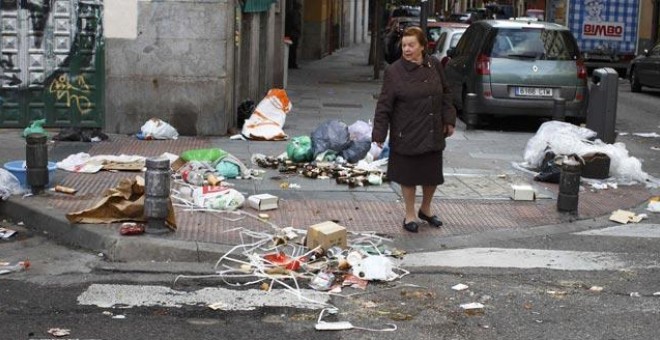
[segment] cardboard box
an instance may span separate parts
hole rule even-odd
[[[279,198],[276,196],[269,194],[261,194],[257,195],[253,195],[248,198],[248,205],[254,209],[260,211],[276,209],[278,208],[278,204]]]
[[[512,192],[511,193],[511,197],[513,200],[530,201],[535,200],[535,190],[529,185],[511,185]]]
[[[175,161],[171,162],[171,164],[170,166],[173,171],[178,172],[187,162],[183,160],[183,159],[179,157]]]
[[[313,249],[320,245],[323,250],[325,251],[334,246],[337,246],[343,249],[347,248],[347,233],[346,228],[330,221],[326,221],[309,227],[307,232],[306,243],[307,248]]]

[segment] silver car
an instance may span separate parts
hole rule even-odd
[[[587,70],[581,58],[577,44],[567,27],[551,23],[509,20],[487,20],[472,24],[463,35],[455,49],[451,49],[448,54],[452,58],[445,67],[446,77],[452,88],[457,109],[461,112],[468,128],[474,128],[485,115],[499,116],[516,115],[547,117],[553,116],[555,99],[562,99],[565,103],[565,117],[577,123],[584,121],[586,116]]]
[[[464,25],[464,27],[456,26],[458,27],[441,27],[434,48],[432,55],[440,61],[444,67],[450,58],[447,55],[447,51],[452,48],[456,47],[462,35],[467,29],[468,25]],[[461,25],[460,23],[455,25]]]

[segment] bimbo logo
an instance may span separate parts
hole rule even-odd
[[[623,40],[624,30],[624,26],[622,23],[614,22],[584,22],[582,29],[582,35],[584,39],[614,40]]]

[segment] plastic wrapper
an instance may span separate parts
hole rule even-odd
[[[351,141],[347,125],[339,120],[331,120],[323,123],[314,130],[311,135],[314,157],[328,150],[331,150],[339,153],[348,147]]]
[[[232,179],[238,177],[240,174],[240,169],[238,165],[232,162],[231,162],[223,160],[216,165],[216,169],[218,173],[222,176],[226,178]]]
[[[22,194],[23,190],[17,177],[10,172],[4,169],[0,169],[0,198],[4,200],[8,199],[11,195],[15,195]]]
[[[577,153],[575,152],[562,152],[557,149],[570,150],[572,144],[579,144],[587,140],[596,136],[596,132],[586,128],[579,127],[569,123],[557,121],[550,121],[542,124],[535,135],[527,143],[524,153],[524,160],[529,164],[536,167],[541,166],[543,159],[548,148],[558,155]]]
[[[26,127],[23,132],[23,137],[27,137],[27,135],[35,133],[44,134],[48,137],[48,132],[44,130],[43,126],[46,122],[46,119],[38,119],[40,120],[35,120],[31,122],[30,126]]]
[[[227,152],[221,149],[217,148],[209,148],[207,149],[198,149],[188,150],[182,153],[180,156],[185,162],[196,161],[214,163],[222,159],[227,156]]]

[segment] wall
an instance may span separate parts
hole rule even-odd
[[[145,121],[152,117],[157,117],[169,122],[183,135],[224,135],[230,125],[233,100],[233,73],[229,71],[233,68],[234,34],[234,1],[224,0],[106,0],[107,7],[105,19],[106,65],[106,131],[118,133],[136,133]]]
[[[305,0],[303,6],[303,36],[300,43],[301,47],[299,55],[300,59],[320,59],[330,53],[327,49],[328,41],[327,39],[328,35],[329,7],[328,5],[330,0]]]

